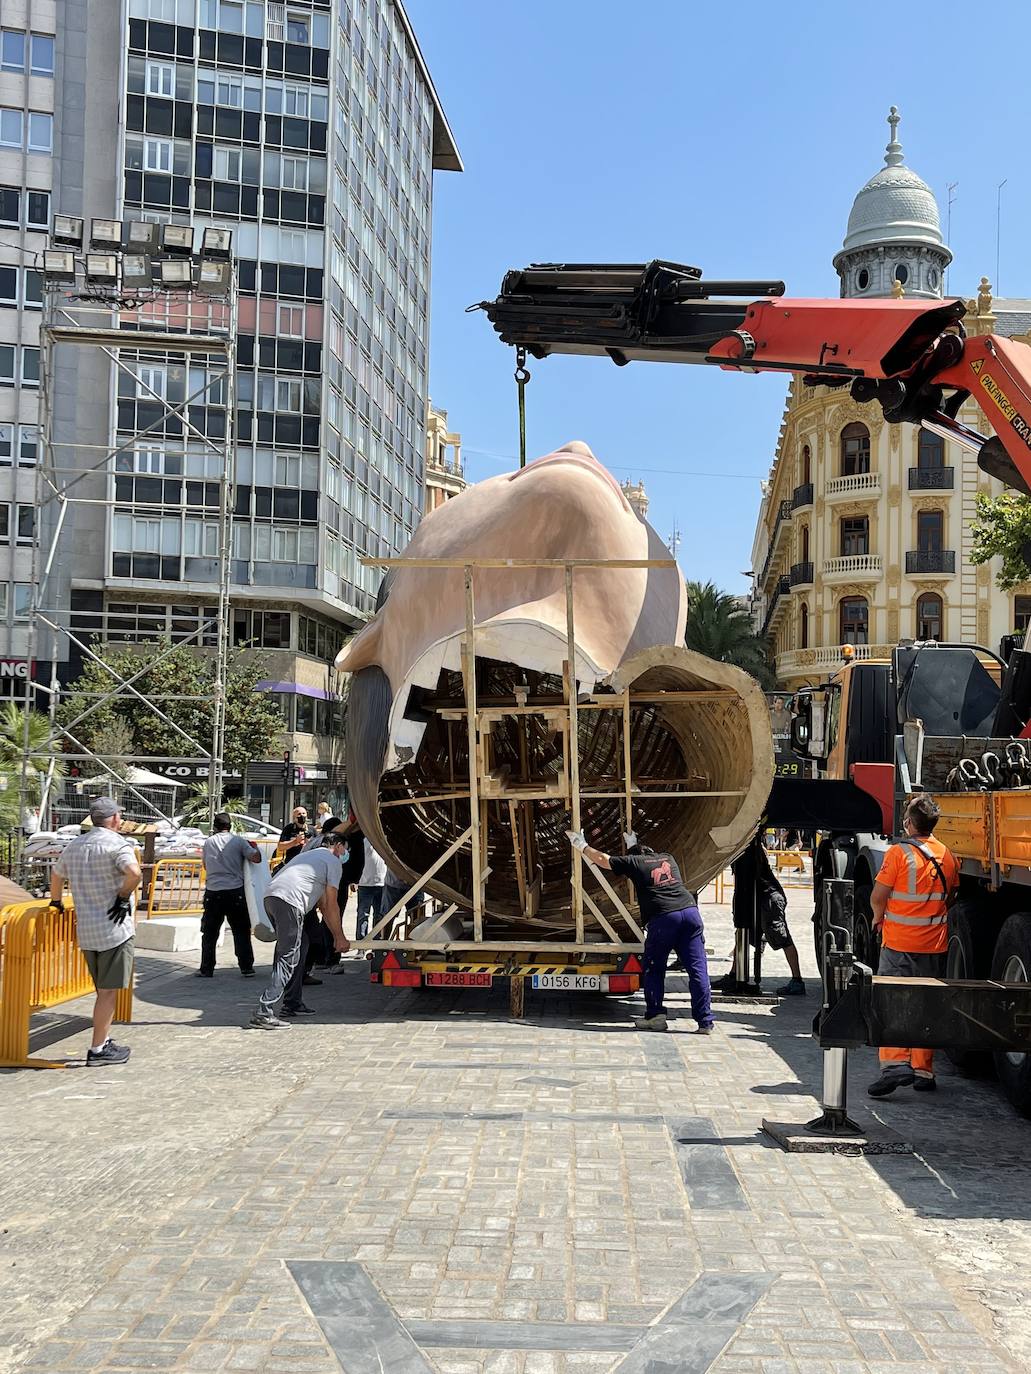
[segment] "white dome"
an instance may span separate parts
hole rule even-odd
[[[897,108],[893,106],[889,118],[892,134],[885,156],[886,166],[870,179],[858,193],[849,216],[843,251],[884,243],[919,243],[943,247],[938,206],[931,190],[919,176],[904,164],[902,148],[896,137],[898,118]]]

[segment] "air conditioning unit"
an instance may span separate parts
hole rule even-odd
[[[269,3],[267,7],[266,24],[266,40],[272,42],[285,42],[286,32],[286,26],[285,5],[281,3]]]

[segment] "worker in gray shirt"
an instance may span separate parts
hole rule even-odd
[[[302,852],[288,864],[281,867],[271,880],[264,901],[265,909],[276,931],[275,955],[271,982],[261,995],[250,1025],[262,1029],[281,1029],[291,1024],[276,1013],[300,959],[304,919],[307,912],[318,907],[333,937],[334,949],[345,953],[351,946],[343,933],[338,895],[342,874],[342,857],[346,848],[346,840],[340,834],[330,833],[325,838],[323,847]]]
[[[214,818],[212,835],[204,841],[202,849],[205,874],[201,928],[201,962],[196,976],[213,978],[216,962],[216,948],[224,921],[228,921],[233,936],[236,958],[243,977],[253,977],[254,955],[251,937],[251,923],[244,890],[244,864],[261,862],[261,854],[255,844],[232,832],[232,821],[229,813],[217,813]]]

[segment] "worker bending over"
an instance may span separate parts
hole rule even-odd
[[[663,1003],[668,957],[674,949],[688,974],[692,1013],[700,1034],[711,1034],[714,1025],[711,1009],[711,992],[704,943],[704,930],[695,895],[684,887],[678,865],[669,853],[658,853],[638,843],[635,833],[625,832],[626,856],[609,856],[589,846],[582,832],[566,832],[572,846],[586,855],[595,865],[629,879],[634,887],[646,936],[643,957],[643,984],[646,1005],[644,1018],[634,1018],[638,1030],[665,1031],[668,1023]]]
[[[882,943],[878,974],[899,978],[943,977],[948,941],[947,912],[957,892],[959,869],[953,854],[932,834],[941,812],[931,797],[918,794],[905,808],[903,819],[905,838],[889,847],[871,894],[874,930],[880,932]],[[881,1076],[867,1088],[871,1097],[886,1097],[902,1086],[912,1085],[917,1091],[932,1091],[936,1088],[932,1049],[880,1047]]]

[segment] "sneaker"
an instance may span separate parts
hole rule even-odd
[[[652,1017],[646,1017],[634,1018],[635,1027],[639,1030],[644,1031],[655,1031],[657,1032],[666,1031],[668,1027],[667,1019],[664,1014],[660,1013]]]
[[[194,977],[203,978],[213,978],[213,971],[209,971],[201,969],[195,971]]]
[[[249,1022],[250,1027],[269,1030],[276,1030],[282,1028],[288,1028],[288,1022],[280,1019],[274,1013],[254,1012]]]
[[[784,997],[789,996],[802,996],[806,995],[806,986],[803,979],[792,977],[787,983],[776,990],[776,995]]]
[[[303,986],[321,986],[324,981],[307,974],[302,979]]]
[[[913,1083],[914,1090],[918,1092],[935,1092],[937,1087],[936,1078],[932,1075],[928,1076],[917,1074]]]
[[[251,978],[255,977],[255,973],[253,968],[246,969],[240,969],[241,976],[245,978]]]
[[[89,1048],[87,1053],[86,1062],[87,1066],[99,1066],[125,1063],[129,1059],[131,1052],[130,1047],[117,1045],[114,1041],[108,1038],[100,1049]]]
[[[715,1024],[710,1024],[708,1025],[699,1025],[696,1029],[695,1034],[708,1036],[713,1034],[715,1030]]]
[[[282,1008],[279,1014],[284,1018],[293,1019],[298,1016],[311,1015],[317,1014],[315,1009],[311,1008],[304,1004],[300,1004],[298,1007]]]
[[[892,1071],[884,1071],[879,1078],[867,1087],[868,1095],[875,1098],[887,1097],[898,1088],[914,1084],[917,1075],[907,1066],[904,1068]]]

